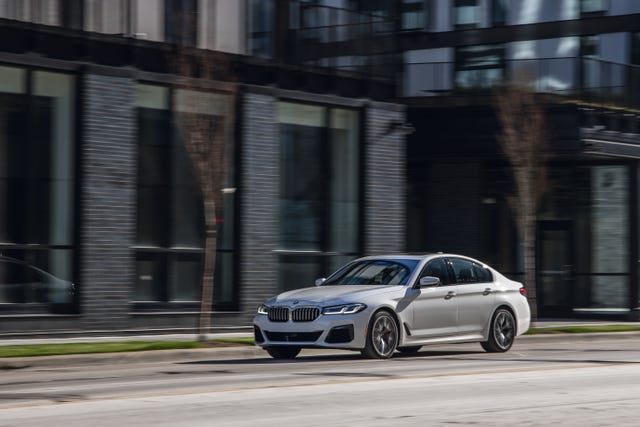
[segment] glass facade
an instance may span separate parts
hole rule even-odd
[[[280,208],[279,249],[281,253],[279,267],[281,289],[291,289],[311,285],[316,278],[327,275],[336,268],[359,253],[360,182],[359,115],[358,111],[312,105],[282,102],[277,105],[280,136]]]
[[[630,167],[623,164],[595,164],[591,165],[570,165],[551,167],[549,173],[549,190],[545,196],[538,216],[537,233],[538,293],[541,316],[551,316],[577,314],[623,312],[628,310],[630,293],[630,235]],[[489,262],[501,271],[518,280],[522,280],[522,251],[514,242],[520,241],[510,211],[505,200],[484,207],[485,227],[494,234],[484,237]]]
[[[274,37],[276,13],[275,8],[275,2],[272,0],[249,0],[248,4],[249,12],[249,29],[248,33],[249,51],[251,55],[262,58],[272,58],[274,55]]]
[[[73,305],[74,249],[75,179],[75,80],[73,75],[44,71],[36,71],[10,66],[0,66],[0,308],[11,310],[71,310]]]
[[[478,0],[454,0],[454,11],[453,15],[454,19],[454,25],[457,27],[474,27],[480,25],[480,6]]]
[[[139,84],[137,100],[138,122],[138,143],[137,254],[137,280],[133,299],[138,303],[194,303],[200,300],[200,288],[203,269],[205,225],[203,198],[198,176],[184,140],[202,131],[214,151],[213,174],[217,186],[215,194],[217,232],[216,273],[214,288],[214,297],[216,306],[227,308],[236,305],[233,280],[235,245],[234,208],[235,198],[233,158],[231,139],[230,96],[182,89],[171,91],[168,87]],[[198,128],[187,129],[185,123]]]
[[[424,0],[402,0],[401,5],[401,10],[400,14],[401,18],[401,29],[405,30],[420,29],[424,29],[427,25],[429,21],[429,2]]]
[[[477,46],[461,47],[456,49],[455,58],[455,85],[457,89],[489,88],[502,81],[504,77],[505,62],[504,57],[505,54],[503,45],[479,45]]]

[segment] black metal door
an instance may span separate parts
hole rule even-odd
[[[572,315],[573,301],[573,225],[572,221],[538,221],[536,246],[538,313],[540,317],[564,317]]]

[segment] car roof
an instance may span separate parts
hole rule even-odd
[[[458,257],[470,259],[474,259],[464,255],[450,253],[438,252],[436,253],[429,253],[417,254],[413,253],[403,254],[394,254],[380,255],[370,256],[359,258],[361,260],[391,259],[392,260],[397,259],[412,260],[416,260],[420,261],[437,257]]]

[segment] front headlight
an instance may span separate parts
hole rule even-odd
[[[322,308],[322,315],[343,315],[354,314],[366,309],[366,305],[359,303],[353,304],[348,304],[326,307]]]
[[[268,313],[269,307],[263,304],[262,304],[258,307],[257,312],[257,314],[263,315],[267,315]]]

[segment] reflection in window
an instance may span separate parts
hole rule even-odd
[[[477,26],[480,22],[480,13],[478,0],[455,0],[454,5],[454,25],[458,27]]]
[[[5,264],[4,276],[0,280],[0,302],[13,304],[50,303],[55,296],[55,283],[72,283],[73,273],[75,160],[74,155],[74,79],[72,75],[45,71],[30,71],[22,68],[0,66],[0,242],[4,247],[1,255],[15,260]],[[27,90],[27,81],[31,82],[30,91]],[[71,304],[67,294],[65,304]]]
[[[504,47],[501,45],[480,45],[476,46],[464,47],[456,49],[455,76],[455,81],[456,87],[460,89],[479,88],[489,88],[500,82],[503,78],[504,70]]]
[[[585,14],[594,13],[605,12],[607,9],[607,0],[580,0],[580,9],[581,13]]]
[[[275,4],[273,0],[249,0],[249,50],[253,56],[264,58],[272,58],[274,55],[274,41],[275,19]]]
[[[137,97],[138,125],[137,268],[137,278],[134,298],[136,302],[167,302],[194,303],[199,301],[203,264],[204,236],[204,212],[200,185],[184,140],[190,136],[186,123],[207,135],[216,152],[215,181],[219,187],[216,192],[216,220],[218,236],[217,242],[214,299],[218,307],[232,308],[235,303],[235,289],[233,285],[233,257],[235,249],[233,168],[228,166],[233,162],[232,150],[229,143],[228,100],[228,96],[187,90],[174,90],[173,95],[174,110],[169,110],[171,93],[168,87],[139,84]]]
[[[424,0],[403,0],[401,4],[401,27],[403,30],[420,29],[424,29],[426,25],[429,21],[428,16],[429,11],[428,4],[426,5]]]
[[[359,116],[356,111],[282,102],[278,106],[278,115],[280,135],[280,225],[279,246],[281,250],[293,252],[312,252],[318,255],[300,257],[293,254],[282,258],[280,279],[283,288],[296,287],[312,284],[317,277],[302,277],[294,271],[297,258],[300,262],[300,271],[312,275],[329,272],[340,263],[357,255],[359,248]],[[292,284],[293,276],[298,277]]]
[[[507,0],[492,0],[491,8],[492,24],[495,25],[503,25],[506,23],[507,5]]]
[[[601,63],[598,59],[599,55],[599,36],[583,36],[581,39],[581,46],[580,46],[582,66],[582,86],[585,88],[596,88],[601,86],[600,82],[601,78]]]
[[[198,12],[196,0],[165,0],[165,42],[179,44],[190,46],[196,46],[197,30],[198,21],[197,16]]]

